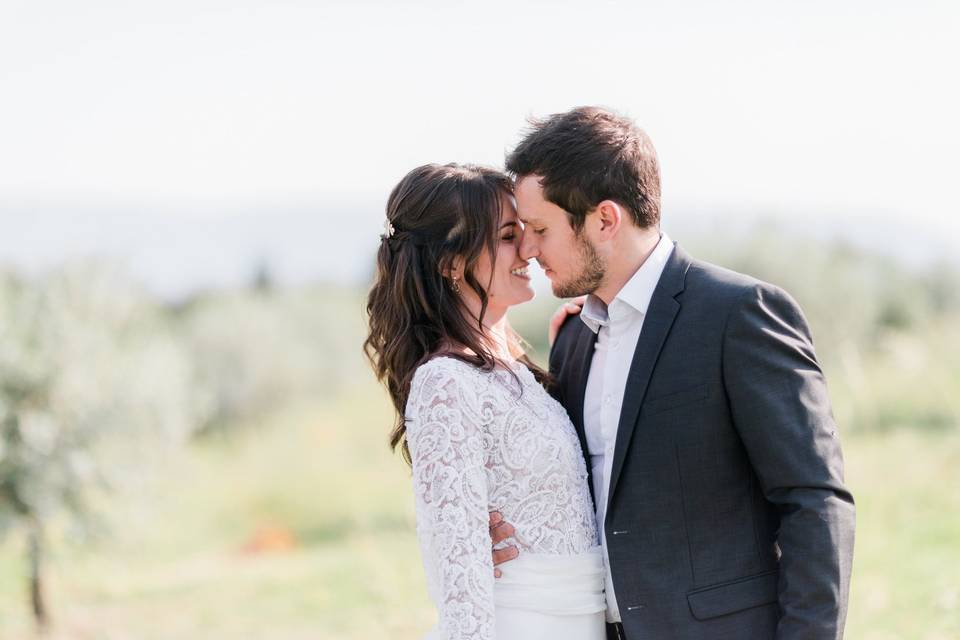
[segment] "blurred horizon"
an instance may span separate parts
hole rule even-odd
[[[314,283],[352,287],[369,284],[380,232],[383,203],[357,202],[314,207],[307,203],[227,209],[221,208],[112,205],[106,207],[30,206],[10,207],[23,215],[3,220],[6,232],[0,236],[0,266],[34,276],[67,263],[89,259],[104,259],[121,266],[152,294],[172,302],[211,290],[236,289],[265,274],[277,286],[297,286]],[[663,228],[680,245],[697,247],[712,237],[729,242],[769,228],[804,241],[826,245],[841,244],[862,252],[892,259],[909,270],[922,271],[941,266],[960,269],[960,254],[951,250],[956,240],[904,222],[870,216],[869,212],[833,217],[826,212],[708,211],[691,209],[664,213]],[[535,284],[539,293],[549,293],[549,284],[539,267],[534,265]]]

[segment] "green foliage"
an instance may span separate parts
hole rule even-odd
[[[192,358],[195,374],[194,387],[203,410],[202,432],[225,432],[241,424],[253,424],[257,419],[288,403],[304,398],[329,397],[365,373],[365,366],[359,357],[363,323],[359,297],[355,292],[329,287],[313,287],[287,291],[275,291],[259,288],[253,291],[227,292],[199,297],[176,312],[176,328]]]
[[[88,524],[97,494],[108,487],[121,488],[132,481],[159,447],[181,442],[192,429],[189,361],[165,326],[157,306],[130,282],[105,265],[85,264],[66,268],[31,281],[8,276],[0,279],[0,309],[4,310],[0,332],[0,535],[10,527],[27,521],[43,523],[65,511],[79,524]]]

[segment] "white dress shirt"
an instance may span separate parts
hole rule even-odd
[[[666,234],[662,234],[659,243],[641,266],[615,297],[608,306],[594,295],[588,297],[580,315],[582,321],[598,336],[586,388],[584,407],[584,424],[596,504],[596,517],[606,569],[607,622],[617,622],[621,620],[612,582],[604,526],[613,456],[627,379],[637,343],[652,296],[668,259],[673,251],[673,243]]]

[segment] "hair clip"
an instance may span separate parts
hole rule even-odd
[[[395,234],[396,230],[394,226],[390,220],[386,219],[383,226],[385,234],[384,237],[391,237]]]

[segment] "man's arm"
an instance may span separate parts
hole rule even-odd
[[[777,631],[777,639],[812,638],[823,640],[842,638],[846,613],[854,543],[855,513],[853,497],[844,485],[842,453],[822,371],[816,359],[807,323],[799,307],[785,292],[769,285],[758,285],[747,292],[731,312],[724,334],[723,373],[734,421],[767,500],[776,505],[781,518],[777,541],[780,551],[779,602],[782,614]]]

